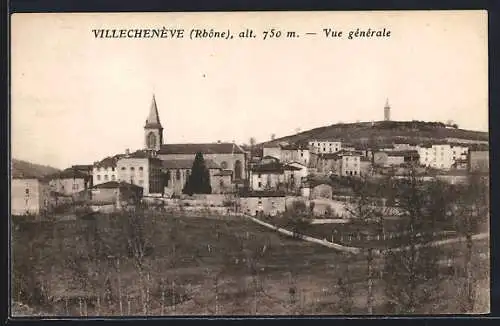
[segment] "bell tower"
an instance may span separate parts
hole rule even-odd
[[[149,114],[144,127],[144,132],[145,148],[149,150],[153,150],[158,151],[163,143],[163,128],[160,121],[156,102],[154,94],[153,96]]]

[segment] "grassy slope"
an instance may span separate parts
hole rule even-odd
[[[12,159],[11,172],[12,170],[12,176],[15,177],[20,174],[25,175],[29,175],[35,177],[43,177],[51,174],[60,171],[59,169],[48,166],[36,164],[21,160]]]
[[[347,142],[357,144],[355,143],[366,142],[372,139],[377,140],[377,138],[384,143],[390,142],[396,140],[400,140],[425,141],[431,139],[455,138],[488,141],[488,133],[461,129],[452,129],[441,127],[434,127],[424,123],[412,124],[412,122],[395,122],[393,126],[389,126],[384,122],[376,122],[373,127],[371,123],[334,124],[329,126],[316,128],[296,134],[276,139],[273,141],[263,143],[260,145],[286,141],[292,143],[298,143],[317,138],[321,139],[326,138],[340,139]]]
[[[254,314],[269,314],[320,313],[333,314],[339,313],[335,285],[339,277],[344,277],[355,284],[355,313],[365,313],[366,297],[366,261],[360,257],[350,257],[321,246],[281,236],[247,220],[219,220],[196,217],[175,218],[162,216],[149,217],[148,238],[154,245],[152,253],[146,260],[145,271],[149,276],[149,286],[151,298],[150,314],[161,314],[161,293],[159,283],[163,280],[168,291],[172,290],[171,281],[175,282],[175,293],[184,293],[190,298],[175,308],[165,307],[164,314],[214,314],[218,302],[218,314]],[[128,258],[116,249],[106,253],[106,246],[113,243],[113,239],[120,239],[121,229],[103,219],[97,222],[101,240],[91,242],[102,245],[105,254],[94,264],[86,258],[85,221],[69,221],[30,226],[36,237],[28,231],[22,230],[14,231],[14,265],[23,265],[35,273],[37,280],[43,281],[56,302],[40,308],[49,310],[54,314],[64,314],[64,296],[69,297],[70,314],[79,315],[79,297],[87,298],[89,314],[97,314],[96,296],[103,298],[107,276],[115,297],[118,292],[118,280],[122,285],[121,289],[123,297],[130,296],[130,314],[141,314],[139,276],[132,259]],[[118,300],[107,303],[101,298],[101,314],[119,314]],[[256,277],[264,292],[255,293],[249,261],[255,261]],[[122,256],[119,277],[116,269],[105,256],[109,254]],[[383,299],[383,284],[376,280],[375,287],[379,304]],[[302,298],[291,305],[289,291],[295,285],[297,296]],[[31,244],[34,249],[33,256],[38,258],[36,263],[28,259]],[[127,315],[128,303],[123,299],[123,311]],[[215,294],[215,274],[218,280],[217,300]],[[97,270],[96,276],[88,277],[88,271]],[[87,285],[82,284],[82,278],[89,278]],[[175,242],[175,260],[172,252]],[[350,270],[346,273],[344,268],[348,265]],[[435,313],[447,312],[441,309]]]

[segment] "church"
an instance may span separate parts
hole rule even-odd
[[[164,186],[166,194],[180,194],[184,185],[186,180],[189,176],[194,159],[197,152],[202,152],[207,167],[210,173],[212,189],[212,193],[222,193],[230,190],[244,183],[247,174],[246,153],[242,148],[233,142],[198,143],[174,144],[164,144],[164,129],[161,123],[155,96],[153,95],[148,117],[145,122],[144,129],[144,150],[161,161],[161,170],[164,176]]]

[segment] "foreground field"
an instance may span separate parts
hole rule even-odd
[[[13,238],[13,296],[16,301],[25,303],[34,309],[52,315],[207,315],[270,315],[367,313],[367,262],[364,256],[349,256],[321,246],[283,236],[251,222],[242,217],[222,218],[179,216],[147,212],[134,224],[126,223],[126,217],[101,215],[84,220],[36,223],[14,223]],[[447,302],[447,307],[422,306],[418,313],[453,313],[458,311],[456,282],[460,282],[462,278],[442,271],[438,302]],[[385,314],[384,282],[375,275],[373,287],[375,300],[373,313]],[[339,283],[349,284],[351,304],[345,304],[346,290]],[[377,261],[379,271],[384,261]]]

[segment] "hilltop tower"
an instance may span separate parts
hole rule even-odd
[[[384,107],[384,121],[390,121],[390,110],[391,110],[388,99],[386,99],[386,103]]]
[[[163,143],[163,128],[160,121],[156,101],[153,93],[153,96],[149,114],[146,120],[144,128],[144,132],[145,148],[149,150],[153,150],[158,151]]]

